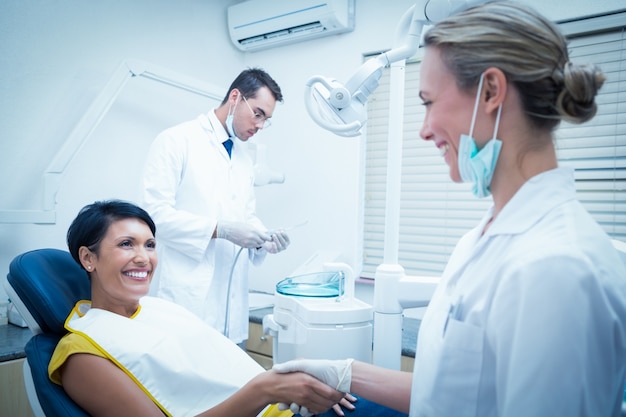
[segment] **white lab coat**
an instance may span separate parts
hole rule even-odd
[[[248,338],[248,261],[259,264],[265,253],[244,249],[238,258],[233,274],[230,294],[227,294],[231,267],[240,248],[227,240],[210,238],[218,221],[235,221],[248,223],[265,230],[255,213],[256,203],[253,186],[253,163],[246,150],[235,139],[230,159],[222,143],[228,136],[212,110],[206,115],[201,115],[195,119],[170,128],[159,134],[150,147],[143,175],[143,206],[153,218],[157,226],[156,238],[159,256],[158,277],[159,286],[157,295],[186,307],[219,331],[224,331],[227,299],[230,299],[229,313],[230,321],[227,334],[236,344]]]
[[[477,228],[465,235],[456,246],[420,326],[412,387],[411,416],[470,417],[620,416],[626,366],[626,270],[607,236],[576,200],[573,173],[570,169],[560,168],[533,177],[519,190],[494,221],[484,236],[480,235],[491,214],[490,209]]]

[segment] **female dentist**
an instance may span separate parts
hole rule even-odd
[[[597,67],[576,65],[569,60],[566,40],[557,27],[533,10],[517,3],[496,1],[468,9],[434,25],[424,36],[425,53],[420,72],[420,96],[427,110],[420,135],[440,149],[454,182],[470,182],[477,197],[493,195],[493,204],[478,225],[458,242],[420,326],[413,374],[389,370],[356,361],[293,361],[273,367],[280,372],[306,371],[344,392],[349,391],[365,398],[416,416],[470,417],[620,416],[626,371],[626,270],[608,236],[577,201],[573,169],[558,166],[552,133],[562,119],[579,124],[592,118],[596,112],[595,97],[605,78]]]

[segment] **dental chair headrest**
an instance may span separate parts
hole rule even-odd
[[[77,301],[90,298],[90,282],[87,274],[74,260],[68,252],[56,249],[38,249],[21,254],[15,257],[10,265],[7,280],[40,327],[43,333],[65,334],[64,322]]]

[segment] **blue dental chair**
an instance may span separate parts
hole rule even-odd
[[[56,249],[38,249],[15,256],[10,265],[5,288],[11,300],[34,335],[25,345],[24,378],[29,401],[35,417],[89,417],[87,413],[74,403],[61,387],[51,382],[48,377],[48,363],[59,339],[67,332],[64,327],[65,320],[77,301],[91,298],[89,277],[76,263],[68,252]]]

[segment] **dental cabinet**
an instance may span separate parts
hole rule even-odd
[[[24,346],[32,335],[31,331],[27,328],[18,327],[11,324],[0,325],[0,416],[23,417],[33,417],[24,385],[23,372],[23,364],[25,360]]]

